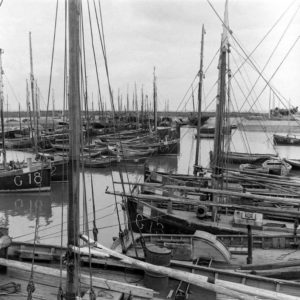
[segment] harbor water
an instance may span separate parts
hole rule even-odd
[[[15,240],[32,242],[35,237],[37,243],[61,245],[61,236],[63,236],[63,246],[66,242],[66,226],[68,186],[67,182],[53,182],[51,186],[51,192],[33,193],[28,194],[20,193],[0,194],[0,224],[9,228],[9,235]],[[120,172],[122,173],[124,182],[134,182],[143,180],[144,165],[132,164],[127,166],[122,165],[104,169],[85,169],[85,184],[83,184],[83,177],[81,173],[81,194],[85,185],[88,208],[89,230],[92,230],[92,205],[94,196],[96,215],[96,222],[98,230],[98,241],[107,246],[111,246],[113,237],[118,236],[120,228],[124,229],[123,212],[121,202],[121,198],[106,194],[106,190],[113,192],[113,181],[120,182]],[[194,136],[196,132],[196,128],[182,127],[180,151],[178,155],[150,157],[148,161],[150,168],[176,173],[192,174],[195,157],[196,140]],[[231,151],[259,153],[274,153],[278,152],[279,156],[296,159],[300,158],[299,146],[277,146],[274,150],[271,135],[261,132],[247,132],[246,136],[243,131],[236,130],[232,136],[230,147]],[[202,139],[200,149],[200,160],[203,167],[209,167],[209,151],[213,150],[213,139]],[[22,161],[33,154],[17,151],[8,151],[8,159],[12,159]],[[119,184],[115,184],[115,189],[120,192],[123,187]],[[300,175],[292,170],[291,175]],[[118,220],[117,209],[119,213],[120,224]]]

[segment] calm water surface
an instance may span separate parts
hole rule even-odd
[[[63,233],[63,243],[66,244],[66,226],[67,202],[68,183],[52,183],[51,188],[51,192],[47,193],[23,194],[0,194],[0,222],[9,228],[9,234],[13,239],[32,242],[35,234],[38,242],[43,243],[60,245],[61,241],[61,233]],[[99,234],[98,238],[100,242],[107,246],[111,245],[113,237],[118,235],[119,228],[115,202],[117,201],[117,207],[120,214],[121,222],[123,222],[123,212],[120,205],[120,197],[115,200],[114,196],[105,194],[106,189],[113,191],[112,177],[114,181],[120,181],[119,172],[116,166],[112,171],[110,168],[104,169],[87,169],[85,172],[85,182],[89,217],[92,217],[92,194],[91,183],[93,181],[96,210],[97,226],[99,229]],[[162,170],[173,172],[192,174],[192,167],[194,163],[196,141],[194,137],[196,130],[195,128],[182,127],[181,130],[181,150],[179,155],[154,157],[149,159],[150,166]],[[270,137],[264,133],[252,132],[247,132],[247,137],[241,132],[237,130],[233,135],[231,145],[231,151],[247,151],[247,149],[254,153],[275,153],[275,150],[283,157],[294,158],[300,158],[300,147],[292,146],[278,146],[274,151]],[[142,181],[143,165],[132,165],[125,168],[122,166],[124,181]],[[200,158],[201,163],[204,167],[208,167],[209,155],[209,151],[213,149],[213,139],[201,140]],[[21,161],[30,155],[22,152],[10,151],[8,159],[17,159]],[[115,185],[116,190],[121,191],[121,185]],[[81,175],[81,192],[83,189],[83,180]],[[63,227],[60,225],[63,218]]]

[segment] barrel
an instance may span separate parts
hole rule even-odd
[[[146,262],[156,265],[163,266],[168,266],[170,265],[171,255],[171,250],[163,247],[159,247],[153,244],[148,244],[145,251],[146,256],[145,258]],[[144,283],[146,287],[150,288],[159,292],[163,291],[167,288],[168,284],[168,276],[166,275],[148,271],[145,271],[144,279]]]

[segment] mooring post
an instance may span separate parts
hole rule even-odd
[[[251,225],[247,225],[248,233],[248,251],[247,264],[252,264],[252,256],[253,244],[252,229]]]

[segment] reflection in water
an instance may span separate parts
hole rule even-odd
[[[176,173],[178,169],[178,159],[177,155],[167,156],[160,156],[149,159],[149,166],[159,171],[164,171],[172,173]]]
[[[50,219],[52,214],[51,209],[51,197],[50,193],[46,193],[49,195],[43,195],[42,193],[38,195],[32,194],[18,194],[14,193],[16,194],[1,195],[0,204],[0,211],[6,212],[8,216],[27,216],[28,220],[33,220],[39,214],[40,217],[43,217],[48,220]]]

